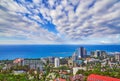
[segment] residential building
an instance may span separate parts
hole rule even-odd
[[[107,56],[107,55],[106,51],[97,50],[95,51],[91,51],[91,57],[95,57],[95,58],[99,57],[102,58],[106,58]]]
[[[86,70],[86,67],[73,67],[73,75],[75,75],[76,74],[78,70]]]
[[[20,58],[16,58],[13,62],[13,64],[18,64],[16,65],[22,66],[22,63],[24,59]]]
[[[24,59],[22,63],[23,67],[24,65],[28,65],[30,69],[36,69],[43,70],[43,62],[39,59]]]
[[[84,81],[84,76],[82,74],[78,74],[70,77],[70,81]]]
[[[60,65],[60,59],[59,58],[55,58],[55,62],[54,60],[55,67],[59,67]]]
[[[78,59],[78,55],[74,52],[74,54],[72,56],[72,60],[75,61]]]
[[[115,55],[115,59],[116,61],[120,61],[120,53],[116,53]]]

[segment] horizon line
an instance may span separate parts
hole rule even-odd
[[[120,44],[0,44],[1,45],[120,45]]]

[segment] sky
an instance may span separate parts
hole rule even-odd
[[[120,0],[0,0],[0,44],[120,44]]]

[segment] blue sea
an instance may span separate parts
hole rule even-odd
[[[103,50],[107,52],[120,52],[120,45],[0,45],[0,60],[7,59],[23,58],[34,58],[47,57],[51,56],[58,57],[64,57],[71,56],[76,49],[82,46],[83,47],[85,47],[87,51],[88,56],[90,52],[90,51],[101,50]]]

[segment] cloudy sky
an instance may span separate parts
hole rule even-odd
[[[120,44],[120,0],[0,0],[0,44]]]

